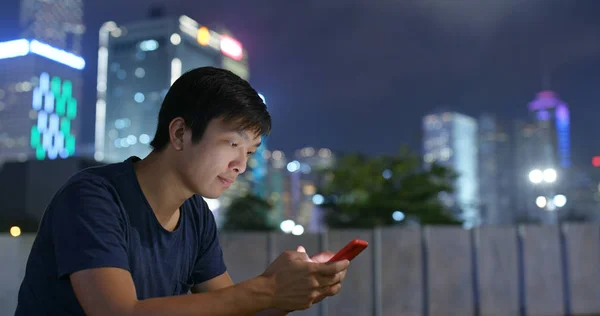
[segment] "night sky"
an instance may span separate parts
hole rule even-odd
[[[345,152],[358,151],[371,154],[395,152],[401,144],[407,144],[416,150],[420,150],[421,116],[435,108],[444,107],[475,116],[485,112],[494,113],[504,119],[526,117],[528,103],[542,87],[542,55],[551,75],[550,86],[571,108],[574,161],[589,164],[592,155],[600,153],[600,146],[596,138],[600,129],[600,1],[588,0],[395,0],[350,1],[338,0],[276,1],[272,0],[232,1],[170,1],[166,9],[168,15],[185,14],[210,27],[224,25],[238,38],[249,52],[252,85],[266,96],[273,119],[273,130],[269,147],[289,151],[305,146],[326,147]],[[83,54],[87,61],[84,77],[86,83],[83,114],[90,127],[82,133],[85,140],[93,141],[93,129],[98,36],[98,29],[103,22],[113,20],[120,24],[146,18],[150,2],[143,0],[85,1],[86,31]],[[16,38],[18,0],[3,0],[3,8],[0,12],[0,39]],[[151,4],[161,4],[167,1],[155,1]]]

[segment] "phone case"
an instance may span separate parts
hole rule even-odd
[[[350,241],[347,245],[335,254],[329,261],[330,262],[338,261],[346,259],[351,261],[353,259],[365,249],[368,247],[368,242],[363,240],[357,239],[353,239],[355,240]]]

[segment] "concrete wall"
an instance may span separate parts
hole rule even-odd
[[[353,261],[342,291],[338,296],[328,299],[306,311],[294,313],[294,315],[328,316],[347,315],[406,315],[410,316],[457,315],[579,315],[600,314],[600,226],[593,224],[566,224],[562,226],[486,227],[470,230],[453,227],[399,228],[333,231],[325,234],[296,236],[279,234],[246,233],[222,234],[221,241],[229,269],[234,281],[239,282],[262,273],[270,261],[285,250],[292,250],[302,244],[310,254],[326,249],[337,251],[353,238],[361,238],[370,242],[369,248]],[[24,272],[24,267],[34,236],[29,235],[16,238],[0,234],[0,315],[13,315],[18,288]]]

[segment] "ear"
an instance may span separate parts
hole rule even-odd
[[[185,123],[183,118],[179,117],[173,119],[169,125],[169,130],[170,142],[173,147],[177,152],[183,150],[184,144],[184,137],[187,127]]]

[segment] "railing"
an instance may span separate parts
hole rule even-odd
[[[297,312],[293,315],[335,316],[340,315],[422,315],[426,316],[473,315],[579,315],[600,314],[600,227],[596,224],[566,224],[559,226],[485,227],[467,231],[457,227],[387,228],[371,230],[334,230],[324,234],[295,236],[276,233],[223,233],[220,238],[230,274],[236,283],[261,274],[270,261],[283,251],[303,245],[310,254],[326,249],[336,252],[354,237],[370,241],[370,247],[353,261],[341,293],[306,311]],[[0,255],[3,263],[0,272],[0,314],[13,315],[18,287],[24,271],[24,266],[34,235],[16,237],[0,236]]]

